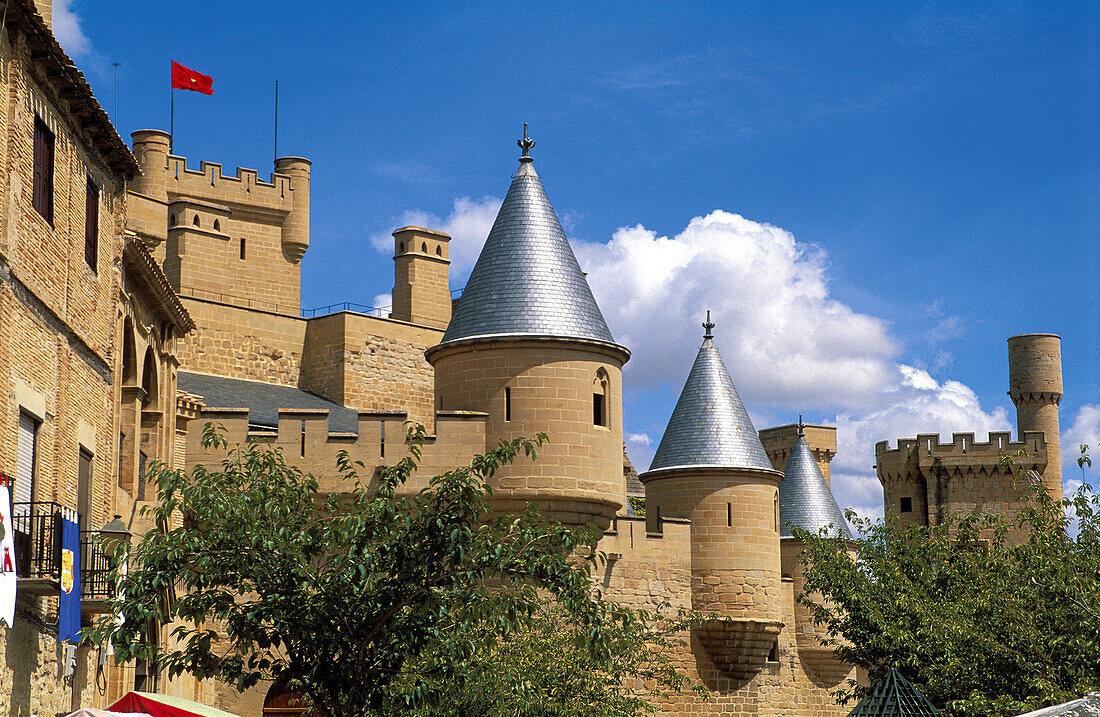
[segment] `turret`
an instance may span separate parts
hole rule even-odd
[[[1009,395],[1017,408],[1018,435],[1022,437],[1029,432],[1043,432],[1046,446],[1046,466],[1042,473],[1043,485],[1052,497],[1060,499],[1062,495],[1062,480],[1058,407],[1063,393],[1059,336],[1052,334],[1024,334],[1008,338],[1010,386]]]
[[[708,314],[705,336],[649,470],[640,477],[646,489],[647,531],[659,531],[663,518],[691,519],[691,584],[693,609],[720,614],[725,619],[708,622],[695,631],[716,667],[742,680],[752,676],[778,648],[778,636],[783,624],[778,489],[783,475],[772,466],[713,340]]]
[[[309,246],[310,236],[310,160],[300,157],[287,156],[275,159],[275,173],[290,177],[290,194],[292,209],[290,214],[282,225],[282,247],[285,258],[296,264],[301,261]]]
[[[793,582],[793,595],[805,593],[805,577],[801,557],[805,544],[794,536],[793,526],[816,534],[823,530],[831,537],[840,537],[848,539],[852,537],[843,512],[838,505],[821,470],[819,461],[807,441],[804,426],[800,421],[796,426],[797,434],[784,469],[784,477],[779,489],[779,513],[783,577]],[[812,662],[820,675],[832,675],[838,679],[849,671],[850,667],[834,659],[832,648],[824,645],[825,630],[815,624],[809,609],[796,601],[794,607],[794,628],[796,645],[803,661]]]
[[[171,135],[167,132],[155,129],[144,129],[131,132],[133,153],[142,170],[141,174],[133,178],[130,182],[129,189],[161,202],[168,200],[166,190],[168,157],[170,153]]]
[[[540,505],[545,515],[568,524],[594,523],[603,530],[625,505],[622,453],[622,367],[629,357],[627,349],[615,343],[535,170],[529,152],[535,143],[527,137],[525,125],[521,162],[441,342],[425,353],[434,368],[437,410],[477,410],[487,414],[486,447],[503,440],[545,432],[550,438],[534,462],[523,460],[501,468],[493,478],[493,506],[500,512],[523,511],[531,501]]]
[[[395,284],[393,289],[391,318],[441,329],[445,329],[451,319],[452,305],[449,283],[449,234],[413,226],[407,226],[393,232],[395,247]]]

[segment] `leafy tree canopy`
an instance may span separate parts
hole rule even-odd
[[[202,445],[227,451],[218,471],[198,466],[189,473],[152,466],[159,497],[151,512],[157,526],[134,547],[113,608],[122,619],[105,618],[89,638],[112,640],[118,660],[152,659],[171,676],[183,673],[230,682],[243,690],[264,679],[281,679],[296,688],[326,717],[401,713],[448,714],[431,708],[480,684],[500,704],[511,699],[512,715],[548,714],[519,705],[546,699],[567,705],[572,698],[550,684],[555,679],[578,690],[578,697],[608,706],[604,712],[563,709],[555,714],[584,716],[634,714],[649,705],[630,690],[630,676],[678,689],[684,680],[665,659],[646,648],[646,641],[660,638],[650,617],[605,600],[589,577],[602,558],[594,550],[594,535],[543,521],[534,507],[522,515],[491,516],[487,481],[500,466],[524,455],[533,459],[545,436],[504,442],[466,466],[433,478],[424,491],[407,496],[400,489],[418,465],[425,430],[410,428],[410,455],[366,483],[345,453],[337,463],[347,492],[322,497],[315,478],[288,464],[280,451],[252,443],[230,448],[221,434],[207,424]],[[149,624],[173,624],[171,644],[156,649],[145,639]],[[509,674],[493,673],[492,665],[510,665]],[[476,709],[465,714],[504,714]]]
[[[811,608],[817,623],[826,626],[838,657],[870,671],[872,683],[890,667],[896,668],[949,717],[977,715],[1008,716],[1069,700],[1100,687],[1100,502],[1087,485],[1066,501],[1055,501],[1037,487],[1020,507],[1016,520],[1028,537],[1024,542],[1009,539],[1009,527],[1002,517],[975,513],[934,526],[901,526],[893,514],[884,521],[862,520],[848,513],[860,536],[853,543],[794,530],[805,545],[806,587],[799,601]],[[840,692],[844,700],[861,694],[859,687],[849,682]],[[1076,538],[1067,528],[1076,523]]]

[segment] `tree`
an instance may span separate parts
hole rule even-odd
[[[851,557],[852,543],[795,530],[796,536],[805,542],[806,590],[798,599],[812,610],[816,623],[825,626],[838,658],[869,670],[872,682],[890,667],[898,669],[948,716],[1013,715],[1078,697],[1100,687],[1100,515],[1100,498],[1086,484],[1074,497],[1058,502],[1036,486],[1017,514],[1018,525],[1028,532],[1026,543],[1008,541],[1008,526],[1001,516],[975,513],[934,526],[902,526],[892,514],[883,521],[862,520],[848,513],[860,536],[854,541],[855,561]],[[861,695],[859,687],[849,682],[839,693],[844,700]],[[1069,536],[1067,528],[1074,518],[1079,526],[1076,537]]]
[[[229,447],[222,434],[207,424],[202,445],[227,451],[219,471],[197,466],[189,474],[154,464],[149,474],[158,487],[158,501],[151,509],[156,526],[131,551],[130,569],[112,606],[121,619],[104,618],[90,639],[111,639],[118,660],[151,659],[171,676],[183,673],[230,682],[243,690],[263,679],[280,679],[296,687],[319,713],[332,717],[378,714],[382,708],[410,710],[428,703],[458,666],[478,659],[475,649],[486,644],[504,645],[541,620],[550,604],[575,655],[584,657],[584,667],[616,676],[644,674],[677,688],[682,680],[670,666],[654,669],[638,660],[624,667],[617,658],[624,646],[638,653],[651,631],[637,613],[603,599],[589,577],[602,558],[594,550],[594,535],[543,521],[534,506],[522,515],[490,516],[487,481],[499,467],[523,454],[533,459],[545,436],[504,442],[466,466],[435,477],[418,495],[403,495],[400,488],[417,468],[425,433],[420,425],[409,430],[410,455],[366,485],[345,453],[337,462],[347,492],[322,497],[315,479],[287,463],[282,452],[254,443]],[[145,639],[150,624],[173,624],[171,644],[157,648]],[[601,684],[606,695],[626,694],[621,682]]]

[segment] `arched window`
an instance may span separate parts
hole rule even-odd
[[[121,377],[123,385],[135,385],[137,374],[137,365],[133,323],[131,319],[128,315],[124,321],[123,330],[123,347],[121,373]]]
[[[405,252],[405,246],[403,242],[399,242],[398,252],[399,254]]]
[[[159,387],[157,362],[155,351],[151,345],[145,355],[143,369],[142,387],[145,392],[145,396],[143,400],[143,409],[148,409],[155,410],[158,406]]]
[[[436,252],[435,252],[437,256],[442,256],[441,246],[437,246],[436,248]]]
[[[593,383],[593,425],[607,427],[609,424],[608,408],[609,378],[605,369],[601,368],[597,370]]]
[[[170,214],[169,222],[170,226],[175,226],[177,223],[177,216],[174,214]]]
[[[421,249],[422,253],[427,253],[427,247],[426,243],[422,243],[422,245]]]
[[[216,218],[213,223],[213,229],[216,231],[220,231],[220,221]]]
[[[197,213],[194,217],[193,221],[193,225],[197,227],[200,227],[200,219]]]

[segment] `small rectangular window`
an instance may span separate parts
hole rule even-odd
[[[78,451],[78,508],[79,528],[82,532],[89,530],[91,523],[92,495],[93,455],[81,446]]]
[[[54,217],[53,197],[54,163],[54,135],[46,125],[41,118],[36,117],[34,127],[34,142],[33,185],[32,204],[35,210],[53,226]]]
[[[505,417],[504,419],[506,422],[511,421],[511,394],[510,387],[505,387]]]
[[[240,240],[239,255],[240,260],[246,260],[246,239],[242,236]]]
[[[900,497],[900,503],[899,508],[901,513],[912,513],[912,497]]]
[[[99,189],[89,176],[87,179],[86,200],[85,245],[85,259],[88,266],[93,272],[97,272],[98,240],[99,227],[98,223]]]
[[[727,502],[727,527],[732,527],[732,504]]]
[[[593,424],[599,426],[607,426],[606,415],[606,404],[604,394],[600,393],[593,393]]]
[[[777,533],[780,532],[780,519],[779,498],[777,493],[774,499],[774,514],[775,530]]]

